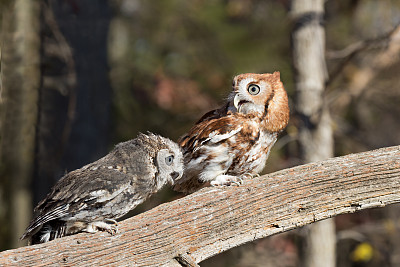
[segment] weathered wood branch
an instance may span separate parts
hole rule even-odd
[[[76,265],[83,266],[124,265],[139,266],[180,266],[176,257],[183,255],[178,261],[189,266],[236,246],[261,238],[292,229],[337,215],[374,207],[380,207],[390,204],[400,202],[400,145],[328,160],[287,169],[257,178],[247,180],[243,186],[237,187],[206,188],[178,200],[163,204],[151,210],[121,222],[119,226],[120,233],[112,236],[106,233],[89,234],[85,233],[64,238],[43,244],[0,252],[0,266],[17,265],[21,266]]]

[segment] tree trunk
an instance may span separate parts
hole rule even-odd
[[[193,266],[197,263],[239,245],[296,228],[337,215],[400,202],[400,145],[357,154],[340,157],[287,169],[249,180],[244,185],[205,188],[183,198],[162,205],[119,223],[119,232],[113,236],[105,232],[96,234],[84,233],[58,239],[42,244],[6,251],[0,253],[0,266],[175,266],[186,262],[186,266]]]
[[[76,169],[103,156],[108,152],[109,139],[111,100],[111,89],[108,77],[107,50],[107,40],[110,18],[110,9],[106,0],[95,0],[65,1],[49,0],[42,3],[43,24],[43,47],[42,51],[43,65],[43,85],[40,91],[40,114],[38,126],[37,164],[33,187],[34,193],[34,205],[44,198],[52,185],[68,171]]]
[[[38,89],[40,85],[40,23],[39,19],[40,9],[38,1],[24,0],[11,1],[7,6],[2,5],[1,46],[2,53],[1,66],[2,83],[0,95],[0,124],[0,160],[1,164],[0,173],[0,248],[18,247],[18,233],[22,233],[29,221],[32,208],[31,201],[30,185],[34,166],[36,128],[38,109]]]
[[[108,152],[110,123],[111,91],[108,79],[107,46],[108,27],[111,15],[107,0],[55,1],[35,1],[19,0],[11,1],[7,9],[2,10],[2,77],[0,121],[1,125],[0,154],[1,159],[0,202],[0,247],[4,249],[21,245],[18,238],[24,231],[29,222],[32,211],[32,197],[34,206],[47,194],[50,188],[64,173],[80,167],[101,157]]]
[[[296,92],[296,110],[300,117],[302,124],[299,128],[299,140],[304,162],[312,162],[326,159],[333,156],[333,138],[329,110],[324,100],[324,95],[325,83],[327,79],[327,73],[325,61],[325,33],[322,25],[324,13],[324,0],[293,0],[291,14],[294,21],[294,26],[292,34],[293,58],[293,63],[295,72]],[[309,227],[309,231],[306,237],[306,245],[303,265],[312,267],[323,266],[331,267],[335,266],[335,248],[336,244],[335,237],[335,228],[333,220],[325,220]]]

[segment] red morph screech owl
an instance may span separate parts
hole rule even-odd
[[[178,141],[183,150],[184,156],[185,169],[182,178],[175,182],[174,190],[182,192],[194,192],[208,182],[212,185],[228,185],[241,182],[243,177],[252,176],[261,172],[264,167],[270,151],[277,139],[279,133],[284,130],[288,123],[289,115],[288,97],[281,81],[279,71],[272,74],[256,74],[250,73],[237,75],[233,81],[233,89],[227,99],[227,103],[220,108],[207,113]]]

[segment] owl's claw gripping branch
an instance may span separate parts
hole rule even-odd
[[[107,219],[107,218],[104,220],[107,225],[109,225],[111,226],[107,229],[104,230],[106,231],[112,235],[117,234],[118,232],[118,222],[116,220],[112,219]]]
[[[99,231],[103,231],[107,232],[112,235],[118,233],[118,229],[116,224],[111,224],[107,221],[96,221],[98,222],[93,222],[88,224],[87,226],[83,231],[90,233],[95,233]]]
[[[238,185],[236,186],[240,186],[244,183],[242,178],[239,176],[236,177],[237,180],[236,181],[232,181],[232,183]]]
[[[255,177],[259,177],[261,176],[257,173],[244,173],[242,176],[246,179],[251,179]]]
[[[109,219],[107,218],[103,220],[105,221],[105,222],[109,224],[114,224],[112,225],[118,226],[118,222],[116,220],[112,219]]]
[[[218,175],[215,180],[211,181],[210,185],[211,184],[213,186],[228,186],[232,184],[235,184],[239,186],[242,184],[242,180],[240,177],[229,175]],[[238,180],[239,178],[239,182]]]

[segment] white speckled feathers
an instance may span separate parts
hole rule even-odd
[[[211,182],[212,185],[227,185],[242,181],[241,176],[253,175],[261,172],[264,167],[271,148],[276,141],[278,135],[287,125],[289,117],[288,97],[281,82],[279,72],[271,74],[257,74],[249,73],[236,76],[233,82],[233,89],[227,100],[227,103],[220,108],[207,113],[178,141],[184,152],[185,170],[183,177],[175,183],[174,189],[183,192],[194,192],[207,182]]]

